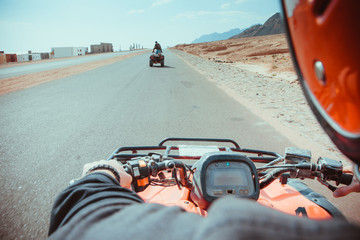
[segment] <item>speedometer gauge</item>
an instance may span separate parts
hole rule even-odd
[[[196,204],[201,208],[206,209],[212,201],[222,196],[231,195],[242,198],[258,199],[259,195],[259,182],[257,172],[254,164],[247,156],[235,153],[223,152],[213,152],[204,154],[193,166],[193,170],[195,170],[193,180],[193,188],[191,192],[191,197]]]
[[[241,196],[248,196],[254,194],[254,187],[251,170],[248,164],[242,162],[234,161],[228,161],[226,162],[222,161],[220,162],[214,162],[209,165],[206,170],[206,177],[205,181],[207,194],[214,197],[231,194]]]

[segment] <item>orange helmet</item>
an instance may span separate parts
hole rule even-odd
[[[354,162],[360,163],[360,14],[360,0],[282,0],[282,5],[289,45],[292,55],[294,64],[300,80],[302,88],[311,108],[322,126],[339,149]]]

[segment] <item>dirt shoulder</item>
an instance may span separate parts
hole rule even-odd
[[[206,43],[183,45],[178,45],[171,50],[224,91],[272,126],[290,140],[296,147],[311,149],[315,160],[320,156],[338,159],[348,163],[349,161],[336,147],[331,141],[318,123],[310,109],[304,96],[293,68],[291,59],[285,36],[280,34],[267,36],[228,40]]]
[[[0,95],[6,94],[12,92],[24,89],[43,83],[67,77],[73,75],[88,71],[110,64],[144,53],[144,51],[140,51],[138,52],[134,52],[124,55],[119,56],[112,58],[82,64],[69,67],[51,70],[19,76],[2,79],[0,81]]]

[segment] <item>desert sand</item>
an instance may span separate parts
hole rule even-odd
[[[219,41],[196,44],[187,44],[178,45],[174,48],[193,55],[199,56],[208,60],[220,63],[231,63],[245,70],[256,72],[269,76],[280,76],[294,79],[298,79],[294,71],[285,35],[281,34],[277,35],[274,35],[237,39]]]

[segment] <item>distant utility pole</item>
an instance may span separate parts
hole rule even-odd
[[[129,49],[132,50],[134,50],[143,49],[143,45],[142,45],[138,43],[132,43],[134,44],[130,45]],[[121,50],[121,45],[120,48]]]

